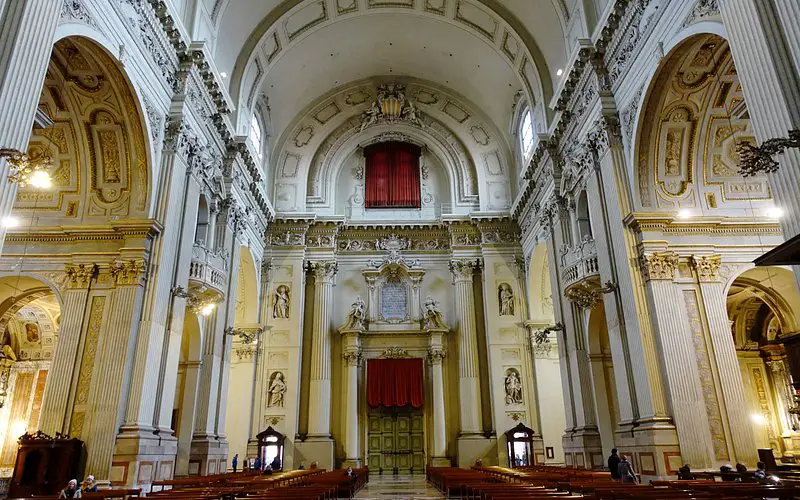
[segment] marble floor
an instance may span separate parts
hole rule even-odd
[[[406,500],[427,499],[442,499],[447,498],[431,485],[427,483],[424,475],[419,475],[399,476],[370,474],[370,480],[366,486],[359,491],[354,498],[361,499],[402,499]]]

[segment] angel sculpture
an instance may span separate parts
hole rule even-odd
[[[347,321],[343,328],[347,330],[359,330],[364,328],[364,321],[366,306],[365,302],[359,295],[353,304],[352,304],[350,313],[348,314]]]
[[[442,315],[435,300],[428,295],[425,302],[425,328],[430,329],[448,329],[443,320]]]

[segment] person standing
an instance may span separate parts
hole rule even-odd
[[[234,473],[238,472],[237,471],[238,463],[238,454],[235,454],[232,460],[232,468]]]
[[[607,463],[612,479],[618,480],[620,479],[619,472],[619,468],[620,458],[617,453],[618,450],[615,448],[611,450],[611,454],[608,459]]]
[[[254,459],[252,468],[256,470],[261,470],[261,460],[260,456],[258,456]]]
[[[619,478],[622,483],[636,483],[638,482],[636,474],[633,468],[631,463],[628,461],[628,457],[623,455],[620,461],[618,466],[618,470]]]

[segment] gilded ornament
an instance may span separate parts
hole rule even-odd
[[[692,264],[697,272],[698,278],[701,282],[713,282],[719,280],[719,272],[722,260],[721,255],[715,254],[717,255],[697,256],[692,256]]]
[[[646,281],[655,280],[673,280],[678,264],[678,256],[672,252],[656,252],[654,253],[639,255],[640,266]]]

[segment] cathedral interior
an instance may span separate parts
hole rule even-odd
[[[22,487],[42,465],[41,443],[74,448],[78,479],[91,474],[102,488],[152,488],[277,462],[281,469],[369,470],[370,476],[410,477],[423,490],[426,470],[486,467],[603,471],[613,448],[628,457],[641,480],[673,478],[684,464],[705,472],[738,462],[753,470],[761,460],[787,471],[800,471],[800,29],[800,2],[780,0],[0,0],[0,492]]]

